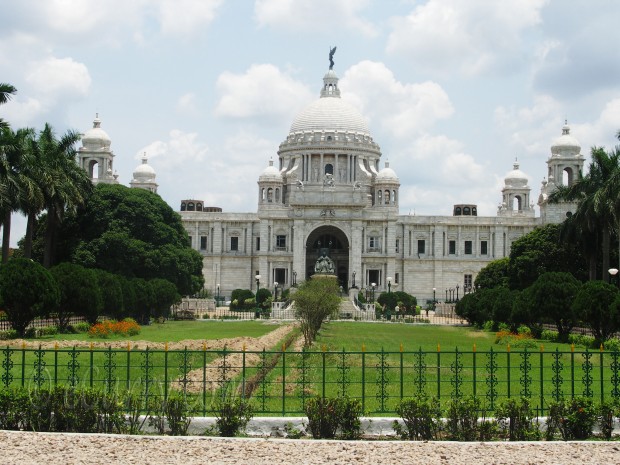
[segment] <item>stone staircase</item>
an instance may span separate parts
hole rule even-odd
[[[359,314],[359,310],[355,306],[349,299],[343,299],[340,304],[339,313],[338,319],[352,319]]]

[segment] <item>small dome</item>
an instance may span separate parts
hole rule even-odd
[[[111,140],[107,133],[101,128],[101,120],[99,119],[97,114],[93,122],[93,128],[89,129],[82,137],[82,146],[87,150],[101,150],[102,148],[109,149],[111,144]]]
[[[580,144],[577,139],[570,135],[570,128],[566,122],[562,129],[562,135],[555,140],[551,147],[552,155],[559,156],[579,156],[581,148]]]
[[[148,160],[145,153],[142,158],[142,163],[136,167],[133,173],[133,177],[136,182],[150,182],[154,181],[156,177],[156,173],[154,169],[147,163]]]
[[[261,174],[259,178],[259,182],[265,182],[263,181],[272,182],[282,182],[283,180],[279,170],[273,165],[273,161],[271,158],[269,161],[269,165]]]
[[[385,167],[379,171],[378,175],[377,176],[377,181],[394,181],[398,182],[398,178],[394,170],[389,167],[389,161],[385,161]]]
[[[513,165],[513,170],[508,173],[507,174],[504,180],[506,186],[515,187],[527,187],[528,183],[528,177],[524,172],[519,169],[519,164],[516,160]]]

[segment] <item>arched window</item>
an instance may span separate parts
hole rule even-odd
[[[263,202],[264,203],[266,198],[265,194],[265,190],[263,187],[261,190],[261,202]]]
[[[382,194],[382,190],[378,190],[378,197],[377,201],[379,205],[380,205],[384,204],[382,203],[383,199]]]
[[[181,211],[186,211],[186,207],[187,209],[185,202],[182,202],[181,205]]]
[[[514,197],[513,202],[513,209],[519,211],[523,210],[522,209],[522,197],[517,195],[517,196]]]
[[[196,204],[196,211],[203,211],[203,204],[200,202]]]
[[[455,214],[456,216],[460,216],[462,213],[461,207],[456,207],[455,210]]]
[[[568,187],[572,186],[574,181],[573,176],[573,170],[569,167],[568,167],[563,170],[563,184]]]
[[[275,201],[276,203],[280,203],[280,190],[281,189],[277,188],[275,190]]]
[[[388,205],[390,204],[390,192],[389,190],[385,190],[385,204]]]
[[[470,208],[468,207],[464,207],[463,210],[463,215],[470,215]]]
[[[193,202],[189,202],[187,205],[187,211],[195,211],[195,204]]]
[[[333,170],[333,165],[329,163],[328,162],[325,166],[325,169],[324,174],[329,174],[333,175],[334,169]]]
[[[273,190],[272,188],[268,188],[267,193],[267,202],[269,203],[273,202]]]

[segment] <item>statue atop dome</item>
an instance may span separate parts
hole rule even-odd
[[[336,51],[337,47],[335,46],[332,48],[330,48],[329,57],[330,64],[329,69],[332,70],[334,65],[333,57]]]

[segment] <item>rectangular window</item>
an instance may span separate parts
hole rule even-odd
[[[201,236],[200,239],[200,249],[202,250],[206,250],[207,248],[207,236]]]
[[[472,275],[470,274],[465,274],[464,277],[464,292],[470,292],[472,289],[473,282],[472,279]]]
[[[286,248],[286,235],[276,235],[276,249],[279,250],[285,250]]]
[[[456,253],[456,241],[454,240],[450,240],[449,243],[449,254],[451,255],[455,255]]]
[[[238,237],[233,236],[233,237],[230,238],[230,250],[233,251],[238,251]]]
[[[370,236],[369,239],[368,246],[370,251],[378,251],[380,247],[379,246],[379,237],[375,236]]]
[[[260,237],[257,237],[256,240],[256,251],[260,251]]]
[[[425,254],[425,240],[418,240],[417,243],[417,253],[420,254]]]
[[[399,253],[399,249],[400,241],[399,239],[396,239],[395,244],[395,252],[398,253]]]
[[[465,241],[464,246],[464,253],[470,255],[472,254],[472,241]]]
[[[488,243],[486,240],[482,240],[480,244],[480,254],[483,255],[487,255],[488,253]]]
[[[397,273],[399,272],[395,273],[395,284],[399,284],[399,273]]]

